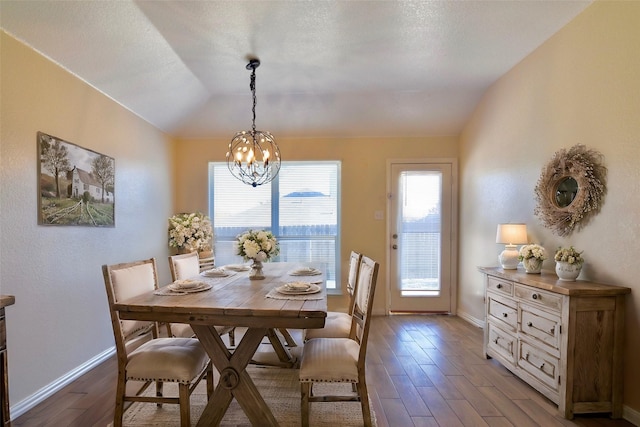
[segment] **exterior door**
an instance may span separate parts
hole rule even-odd
[[[455,208],[454,173],[456,166],[453,160],[441,163],[421,163],[391,162],[389,166],[389,291],[389,312],[455,312],[455,259],[454,220],[456,212]]]

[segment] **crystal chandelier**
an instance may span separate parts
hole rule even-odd
[[[226,154],[228,167],[232,175],[244,183],[255,187],[272,181],[278,174],[281,164],[280,151],[272,135],[266,131],[256,130],[255,119],[256,119],[255,70],[260,64],[259,59],[251,59],[246,68],[252,71],[250,85],[253,101],[253,110],[252,131],[241,131],[235,134],[228,147],[228,151]]]

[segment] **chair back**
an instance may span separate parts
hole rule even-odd
[[[370,319],[372,311],[377,279],[379,264],[368,257],[362,256],[358,275],[358,279],[355,291],[350,338],[356,340],[360,345],[360,360],[364,360],[364,356],[366,351],[369,329]]]
[[[127,350],[134,350],[126,344],[134,340],[144,342],[143,336],[147,334],[149,339],[158,337],[157,326],[155,322],[130,320],[120,320],[119,312],[113,309],[114,303],[154,290],[158,288],[156,262],[153,258],[147,260],[111,265],[103,265],[102,268],[109,306],[118,358],[126,358]]]
[[[173,281],[191,278],[200,274],[200,264],[198,252],[189,252],[191,253],[169,256],[169,263],[172,279]]]
[[[352,251],[350,255],[349,267],[349,271],[347,285],[347,290],[350,296],[348,311],[349,316],[353,313],[353,309],[355,300],[354,298],[355,290],[358,282],[358,278],[361,260],[362,260],[362,254]]]

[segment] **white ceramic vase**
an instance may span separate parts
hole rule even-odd
[[[581,270],[582,264],[570,264],[566,262],[556,262],[556,266],[555,269],[559,279],[563,281],[575,281],[579,275]]]
[[[254,259],[251,265],[251,269],[249,273],[249,279],[252,280],[261,280],[265,278],[263,271],[263,266],[262,262]]]
[[[525,269],[526,273],[534,274],[538,274],[541,273],[543,261],[537,258],[528,258],[523,260],[522,262]]]

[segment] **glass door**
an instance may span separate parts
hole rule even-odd
[[[390,169],[390,254],[389,311],[394,312],[452,312],[452,224],[453,220],[452,167],[451,163],[435,164],[392,163]]]

